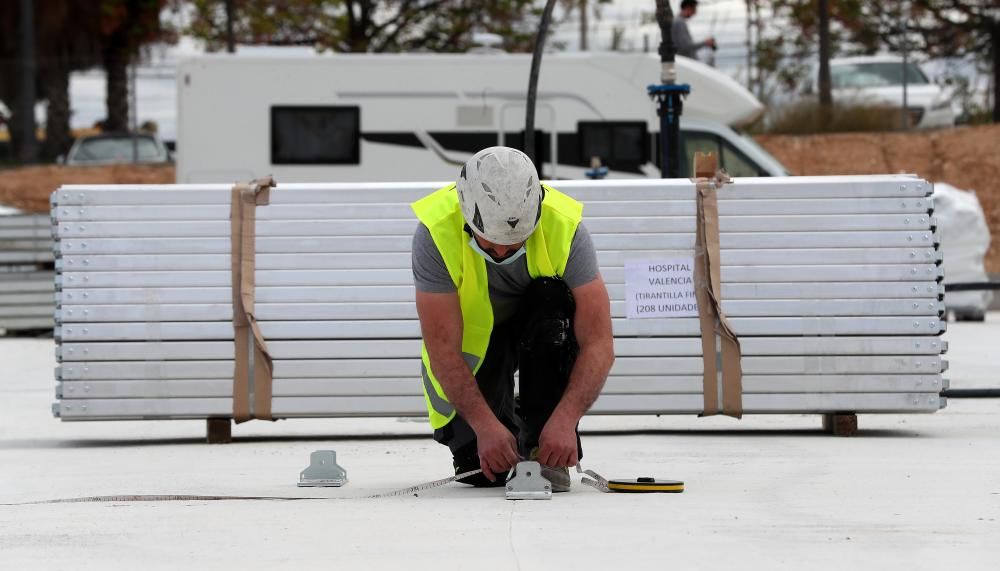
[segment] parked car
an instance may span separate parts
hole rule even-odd
[[[880,56],[865,56],[831,59],[830,64],[832,94],[835,102],[881,104],[901,108],[903,104],[904,65],[901,57],[884,55]],[[951,95],[947,89],[930,81],[917,63],[907,62],[905,68],[905,77],[907,85],[907,107],[909,114],[908,125],[922,128],[954,126],[956,118],[951,105]]]
[[[85,136],[77,139],[63,161],[67,165],[143,164],[171,163],[171,156],[165,145],[154,135],[143,133],[105,133],[97,135]]]

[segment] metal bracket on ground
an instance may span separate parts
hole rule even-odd
[[[340,487],[347,483],[347,477],[346,470],[338,465],[336,459],[336,452],[332,450],[318,450],[313,452],[310,457],[310,465],[300,473],[298,487]]]
[[[517,464],[514,470],[514,475],[506,482],[506,500],[548,500],[552,498],[552,483],[541,475],[541,465],[535,461],[522,461]]]

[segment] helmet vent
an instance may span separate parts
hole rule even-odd
[[[516,228],[517,225],[520,219],[519,218],[511,217],[512,218],[508,218],[506,222],[507,222],[509,226],[513,229]]]
[[[478,229],[480,233],[485,233],[485,228],[483,222],[478,205],[476,203],[473,219],[473,225]]]
[[[499,204],[495,194],[494,190],[488,186],[485,182],[480,182],[485,192],[487,197],[494,203]]]

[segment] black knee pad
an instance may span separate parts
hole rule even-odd
[[[549,375],[568,376],[578,350],[573,327],[573,318],[575,310],[575,302],[570,289],[562,280],[555,278],[541,278],[533,281],[526,292],[520,311],[520,318],[523,325],[519,346],[519,361],[522,376],[537,371]]]

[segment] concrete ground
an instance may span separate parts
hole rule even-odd
[[[680,417],[597,417],[584,419],[585,465],[609,477],[653,476],[686,481],[684,494],[601,494],[574,481],[574,490],[546,502],[505,502],[501,491],[470,489],[454,484],[413,496],[378,500],[349,499],[449,476],[451,459],[445,448],[433,443],[423,422],[389,419],[294,420],[272,424],[255,422],[235,428],[236,443],[220,446],[203,445],[203,422],[63,423],[51,418],[53,340],[3,338],[0,347],[0,504],[92,495],[165,494],[324,496],[342,499],[327,501],[241,501],[123,502],[0,506],[0,569],[273,569],[277,568],[540,569],[964,569],[1000,569],[1000,400],[952,400],[944,411],[930,415],[860,416],[861,433],[852,439],[822,435],[817,416],[759,416],[742,419]],[[985,324],[950,324],[949,377],[953,388],[1000,386],[1000,375],[993,360],[1000,341],[1000,314],[992,313]],[[299,489],[294,484],[314,449],[335,449],[351,481],[341,489]]]

